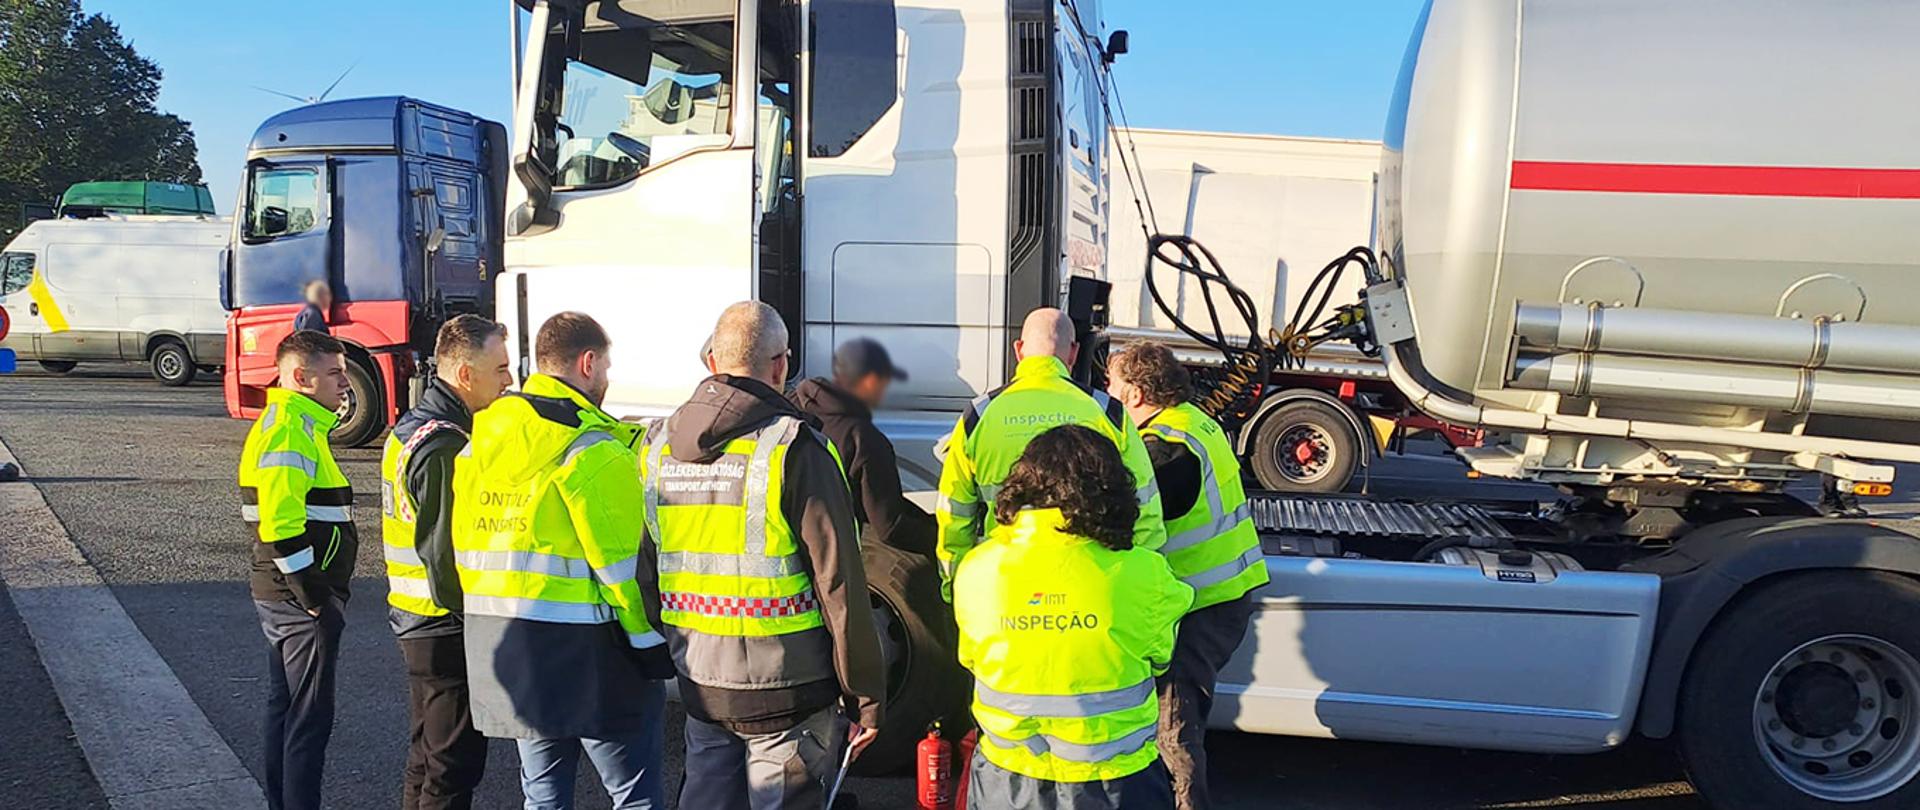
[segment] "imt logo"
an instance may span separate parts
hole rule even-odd
[[[1035,592],[1028,602],[1028,606],[1060,606],[1066,604],[1066,594],[1051,594],[1044,592]]]

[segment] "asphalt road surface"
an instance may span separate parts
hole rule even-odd
[[[0,378],[0,438],[15,454],[76,543],[229,746],[258,777],[265,652],[246,586],[249,539],[238,518],[233,469],[248,425],[225,415],[217,377],[183,389],[164,388],[133,367],[87,366],[57,378],[32,370]],[[1216,796],[1225,808],[1388,809],[1586,807],[1614,810],[1675,810],[1701,808],[1668,750],[1642,740],[1605,756],[1555,757],[1215,733],[1208,739]],[[378,808],[396,805],[405,743],[404,678],[399,656],[384,621],[385,584],[379,565],[377,448],[336,451],[346,473],[356,485],[361,544],[339,684],[339,712],[324,790],[331,808]],[[106,806],[10,603],[0,596],[0,735],[0,803],[8,807],[88,808]],[[1384,463],[1372,479],[1376,493],[1441,492],[1463,480],[1458,466],[1442,458]],[[517,763],[510,744],[494,742],[480,808],[518,808]],[[913,791],[909,777],[848,780],[863,807],[911,808]],[[676,713],[667,728],[669,793],[678,786],[680,719]],[[600,791],[583,775],[579,791],[584,809],[606,806]],[[1911,512],[1914,495],[1905,490],[1875,511]]]

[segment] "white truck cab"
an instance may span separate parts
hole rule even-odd
[[[497,287],[498,306],[524,373],[533,331],[554,312],[576,308],[596,315],[611,332],[615,348],[608,408],[618,415],[663,414],[681,403],[706,372],[697,353],[724,305],[755,298],[777,307],[791,328],[797,375],[825,373],[834,345],[858,335],[881,339],[912,376],[894,395],[908,422],[925,414],[930,431],[943,432],[966,401],[1004,381],[1011,368],[1010,331],[1035,306],[1067,306],[1092,330],[1091,311],[1104,300],[1107,126],[1098,95],[1104,64],[1097,0],[942,1],[907,5],[869,0],[601,0],[593,2],[521,2],[531,13],[517,92],[506,265]]]

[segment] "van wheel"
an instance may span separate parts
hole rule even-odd
[[[336,446],[355,447],[366,445],[375,439],[385,425],[382,417],[385,407],[384,399],[373,372],[357,360],[349,359],[345,365],[350,388],[337,413],[339,420],[331,433],[331,440]]]
[[[73,361],[41,360],[37,362],[45,371],[55,374],[65,374],[71,372],[78,364]]]
[[[184,345],[170,340],[159,343],[149,357],[153,377],[164,385],[177,387],[187,385],[194,381],[198,368],[193,362]]]
[[[1344,490],[1359,465],[1363,445],[1346,416],[1325,402],[1307,399],[1283,405],[1258,423],[1251,445],[1252,466],[1259,483],[1266,489],[1284,492],[1330,493]]]
[[[851,768],[857,775],[882,775],[902,771],[912,763],[917,744],[934,721],[944,720],[943,726],[951,731],[971,725],[967,707],[969,678],[957,662],[957,631],[950,606],[941,598],[939,572],[932,559],[878,543],[864,543],[861,550],[886,672],[886,713],[877,738]]]
[[[1680,746],[1692,782],[1713,807],[1806,810],[1844,806],[1868,810],[1920,807],[1920,583],[1893,574],[1864,571],[1835,571],[1800,575],[1776,582],[1730,606],[1697,649],[1681,689]]]

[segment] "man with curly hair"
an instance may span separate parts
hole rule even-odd
[[[1141,429],[1162,495],[1168,540],[1161,548],[1176,576],[1196,591],[1192,610],[1181,623],[1169,674],[1160,680],[1160,744],[1180,810],[1203,810],[1211,805],[1207,784],[1204,737],[1219,672],[1245,636],[1253,608],[1253,592],[1269,579],[1243,487],[1239,462],[1220,425],[1192,403],[1191,377],[1166,345],[1145,341],[1131,346],[1109,360],[1109,391]]]

